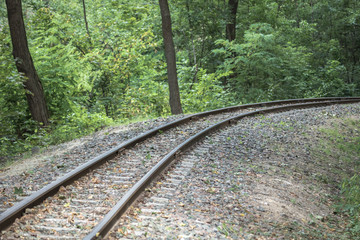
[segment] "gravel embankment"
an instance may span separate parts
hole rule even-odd
[[[321,135],[318,130],[344,118],[360,119],[360,104],[351,104],[285,112],[244,119],[236,125],[214,134],[195,147],[192,152],[185,153],[178,163],[166,174],[166,178],[152,186],[146,195],[121,221],[108,238],[113,239],[123,238],[130,239],[288,239],[338,239],[340,235],[347,239],[341,217],[334,214],[330,195],[339,191],[334,184],[339,176],[331,175],[329,162],[319,161],[313,153],[321,139]],[[320,181],[322,177],[328,177],[330,181]]]

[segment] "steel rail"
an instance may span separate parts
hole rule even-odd
[[[92,231],[83,239],[86,240],[101,239],[109,232],[119,219],[144,191],[152,182],[155,179],[159,177],[164,170],[171,166],[177,156],[206,136],[219,129],[237,122],[241,119],[247,117],[261,114],[272,113],[282,111],[291,110],[336,104],[360,102],[360,99],[353,99],[349,100],[335,100],[323,102],[311,103],[306,103],[291,105],[276,107],[253,111],[235,116],[222,121],[209,127],[194,135],[176,147],[163,158],[124,195],[120,200],[106,215]]]
[[[286,104],[306,102],[338,101],[360,101],[360,97],[333,97],[329,98],[320,98],[298,99],[281,100],[275,101],[241,105],[223,108],[199,113],[190,115],[150,130],[123,143],[81,165],[58,179],[32,194],[28,197],[8,209],[0,215],[0,231],[4,230],[14,222],[16,218],[21,217],[27,208],[33,207],[39,204],[47,198],[57,193],[61,186],[67,186],[97,167],[103,164],[107,161],[114,158],[118,153],[157,134],[158,133],[172,128],[188,122],[194,119],[220,113],[227,112],[256,107],[261,107],[272,106],[282,104]]]

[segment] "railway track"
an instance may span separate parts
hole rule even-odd
[[[94,239],[105,236],[119,218],[149,185],[153,180],[158,178],[163,171],[172,164],[173,160],[193,144],[208,134],[220,128],[224,127],[245,117],[279,111],[333,104],[359,102],[360,98],[328,98],[324,99],[308,99],[280,101],[246,105],[212,111],[188,116],[152,130],[132,139],[93,159],[40,190],[31,195],[7,210],[0,215],[0,230],[6,230],[2,233],[3,237],[16,239],[20,237],[28,239]],[[174,175],[170,181],[176,183],[183,178],[181,171],[189,171],[194,162],[183,162],[184,166],[178,175]],[[281,106],[269,108],[277,105]]]

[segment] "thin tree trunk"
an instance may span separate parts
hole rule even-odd
[[[162,24],[163,38],[164,40],[165,54],[167,65],[168,82],[169,86],[170,101],[171,113],[174,114],[181,114],[182,112],[178,82],[177,76],[176,63],[176,58],[175,49],[173,41],[171,25],[171,18],[167,0],[159,0],[160,10],[161,10]]]
[[[188,20],[189,26],[190,36],[190,40],[192,44],[192,49],[193,55],[194,65],[197,65],[196,52],[194,40],[193,29],[194,29],[193,24],[191,19],[190,10],[189,0],[187,0],[186,3],[186,7]],[[190,62],[192,62],[191,59]]]
[[[87,17],[86,13],[86,9],[85,0],[82,0],[83,6],[83,10],[85,25],[87,33],[89,37],[91,43],[91,37],[88,25]]]
[[[190,57],[190,59],[189,60],[191,68],[194,64],[195,68],[195,73],[193,77],[193,82],[195,82],[197,77],[198,70],[198,66],[196,53],[194,37],[193,30],[194,29],[192,19],[191,21],[190,9],[189,0],[186,1],[186,6],[188,17],[189,27],[190,35],[190,39],[192,47],[193,59],[193,65]],[[191,85],[190,88],[191,89],[193,85]],[[191,56],[190,52],[189,55],[190,56]]]
[[[26,95],[30,111],[33,119],[39,122],[43,123],[44,126],[49,124],[49,115],[45,99],[43,88],[40,80],[35,69],[31,55],[29,51],[26,34],[23,18],[21,0],[6,0],[6,3],[8,15],[8,19],[13,48],[13,54],[18,72],[24,75],[26,79],[24,82],[24,86],[27,91]]]
[[[230,13],[230,17],[229,22],[226,26],[226,38],[230,41],[231,41],[235,40],[236,36],[236,17],[238,6],[238,4],[239,0],[229,0],[228,6]]]

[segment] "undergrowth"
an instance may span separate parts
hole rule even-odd
[[[79,111],[68,115],[55,121],[47,128],[43,128],[34,121],[30,120],[23,125],[24,131],[20,137],[13,135],[6,135],[0,136],[0,168],[8,166],[16,160],[34,153],[39,152],[41,148],[45,148],[51,145],[59,144],[68,141],[90,134],[106,126],[114,125],[114,121],[103,114],[90,114],[83,111]]]
[[[349,217],[349,222],[347,226],[348,233],[352,236],[353,239],[360,239],[360,176],[359,172],[360,168],[360,120],[356,119],[347,119],[343,122],[334,124],[333,127],[321,130],[327,137],[324,143],[325,148],[323,150],[326,156],[324,157],[334,157],[339,159],[342,166],[337,166],[343,170],[341,172],[342,178],[340,186],[341,192],[335,207],[337,212],[342,212],[344,215]]]

